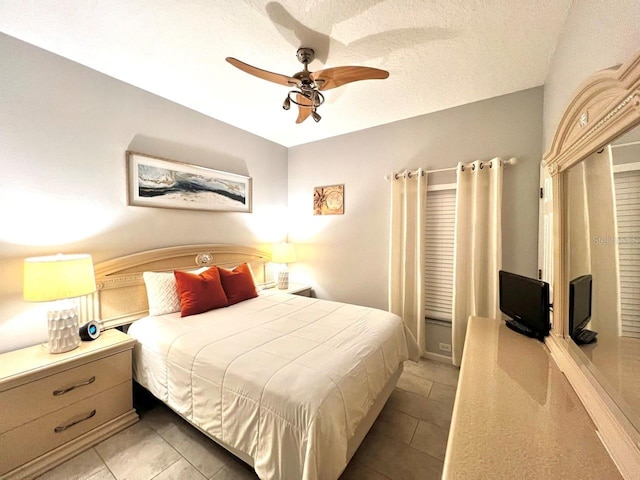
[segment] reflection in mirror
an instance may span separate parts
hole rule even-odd
[[[567,248],[567,263],[568,279],[573,280],[585,275],[592,275],[591,309],[586,328],[598,334],[592,343],[581,344],[576,332],[569,332],[573,338],[570,346],[598,379],[634,426],[640,430],[640,126],[631,131],[569,169],[566,176]],[[570,293],[569,311],[586,312],[584,303],[590,296],[582,294],[576,293],[573,308]]]

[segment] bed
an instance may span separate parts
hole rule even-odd
[[[229,269],[242,263],[250,265],[256,284],[269,283],[269,255],[254,249],[224,245],[199,245],[156,250],[120,258],[95,266],[98,291],[86,307],[87,314],[99,315],[105,327],[131,324],[127,332],[138,341],[134,351],[134,379],[194,426],[253,467],[260,479],[338,479],[387,400],[401,373],[404,360],[419,358],[418,346],[399,317],[381,310],[282,293],[274,288],[261,290],[257,296],[226,307],[183,317],[179,311],[150,315],[143,272],[168,272],[218,266]]]

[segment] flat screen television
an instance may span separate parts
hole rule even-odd
[[[571,337],[575,339],[578,335],[587,325],[591,319],[592,307],[592,275],[588,274],[576,278],[570,281],[569,286],[569,332]]]
[[[541,340],[550,333],[550,324],[549,284],[543,281],[500,270],[499,275],[499,288],[500,310],[511,319],[506,321],[508,327],[518,332]]]

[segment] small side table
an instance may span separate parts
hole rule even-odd
[[[276,285],[273,290],[280,293],[286,293],[291,294],[308,297],[311,297],[312,289],[310,286],[301,284],[289,283],[289,288],[285,289],[278,289]]]
[[[135,340],[118,330],[106,330],[94,341],[82,342],[78,348],[61,354],[51,354],[43,344],[0,354],[0,465],[0,478],[34,478],[139,420],[132,401],[132,367],[131,358]]]

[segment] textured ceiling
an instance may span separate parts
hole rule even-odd
[[[309,0],[305,1],[227,0],[1,0],[0,5],[0,31],[205,114],[288,147],[383,124],[543,84],[572,0]],[[312,70],[345,65],[361,65],[389,70],[389,79],[357,82],[326,92],[326,103],[318,109],[323,118],[318,124],[309,119],[301,124],[295,124],[297,113],[281,109],[288,88],[245,74],[224,61],[228,55],[268,71],[291,75],[302,69],[294,53],[302,45],[316,50],[316,60],[308,67]]]

